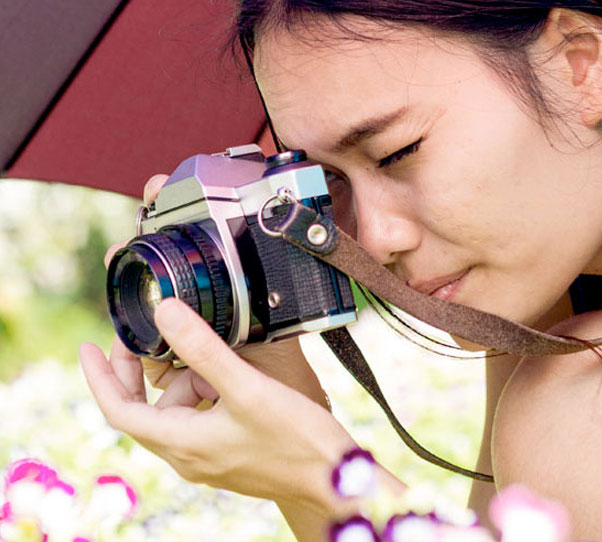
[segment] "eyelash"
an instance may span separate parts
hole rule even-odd
[[[423,138],[421,138],[413,143],[399,150],[384,158],[379,161],[378,168],[381,168],[389,166],[399,161],[400,161],[408,156],[417,152],[422,144]]]

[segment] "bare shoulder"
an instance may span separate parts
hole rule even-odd
[[[589,538],[602,532],[602,516],[596,513],[602,503],[602,472],[600,456],[602,449],[602,356],[590,349],[569,355],[557,356],[525,357],[519,364],[504,389],[496,411],[492,444],[494,473],[498,487],[518,482],[527,484],[540,493],[564,502],[571,513],[578,538]],[[602,336],[602,310],[577,316],[556,325],[549,331],[554,334],[590,339]]]

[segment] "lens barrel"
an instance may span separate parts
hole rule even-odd
[[[233,306],[231,284],[227,267],[219,248],[200,223],[172,225],[160,229],[157,233],[144,235],[134,238],[127,246],[117,252],[109,264],[107,286],[107,295],[109,312],[117,333],[128,348],[138,355],[167,360],[174,358],[169,346],[162,338],[154,323],[154,310],[165,297],[176,297],[185,302],[206,320],[222,338],[227,339],[232,323]]]

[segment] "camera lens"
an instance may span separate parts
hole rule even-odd
[[[111,261],[108,272],[107,295],[110,315],[117,333],[128,348],[139,355],[168,360],[173,357],[170,347],[162,338],[154,323],[154,311],[165,297],[178,297],[209,322],[216,332],[226,339],[231,326],[233,307],[229,275],[219,247],[202,227],[202,223],[168,226],[153,234],[143,235],[135,238],[123,249],[117,252]]]
[[[152,273],[153,272],[147,267],[143,269],[138,280],[138,298],[145,317],[147,320],[152,322],[154,311],[162,300],[163,299],[159,283]]]

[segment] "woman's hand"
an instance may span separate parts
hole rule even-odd
[[[298,392],[257,370],[231,350],[196,313],[179,300],[167,299],[156,310],[155,319],[158,329],[177,354],[220,398],[214,407],[204,412],[194,408],[209,391],[180,384],[180,376],[174,377],[155,406],[146,403],[142,370],[136,358],[116,339],[109,361],[96,345],[84,344],[80,350],[81,362],[90,387],[99,405],[112,426],[128,433],[146,447],[169,462],[184,479],[282,502],[293,501],[323,514],[337,506],[329,484],[330,471],[344,452],[356,444],[327,410]],[[288,359],[279,359],[279,365],[286,366]]]

